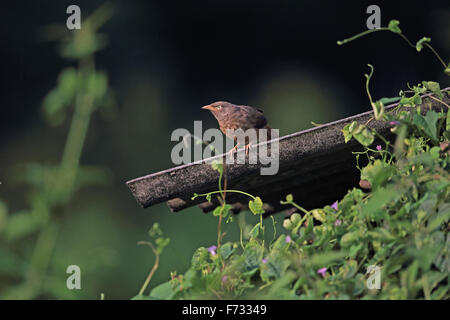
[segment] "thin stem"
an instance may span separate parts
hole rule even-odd
[[[409,39],[404,35],[401,33],[396,33],[403,38],[408,44],[410,46],[415,49],[416,49],[415,45],[411,43]]]
[[[387,140],[375,130],[373,130],[373,133],[384,142],[386,146],[386,151],[387,149],[390,144],[391,143]]]
[[[425,42],[424,45],[428,47],[434,54],[438,59],[444,67],[445,68],[447,68],[447,66],[443,60],[435,50],[432,46]]]
[[[243,214],[239,215],[239,220],[240,236],[240,244],[243,250],[245,250],[245,248],[243,242],[243,227],[245,227],[245,215],[241,215]]]
[[[219,216],[218,229],[217,246],[219,249],[221,245],[221,230],[223,215],[223,211],[222,209]]]
[[[303,213],[308,214],[309,214],[309,211],[308,211],[300,206],[294,202],[290,201],[289,202],[281,201],[280,203],[284,205],[286,204],[290,204],[303,212]]]
[[[92,98],[79,91],[76,97],[74,112],[68,134],[59,169],[60,175],[61,188],[67,197],[72,192],[78,169],[84,143],[87,135],[93,103]],[[31,295],[35,294],[41,285],[41,281],[47,270],[51,257],[52,252],[56,242],[59,225],[57,222],[48,222],[44,224],[39,232],[38,240],[32,254],[29,273],[32,276],[27,279],[25,286],[30,285]],[[79,69],[83,72],[91,72],[95,71],[95,64],[92,56],[89,56],[79,61]]]
[[[263,218],[261,213],[260,216],[260,227],[262,234],[262,246],[264,247],[265,240],[264,239],[264,233],[263,222]]]
[[[78,166],[89,125],[91,112],[93,105],[93,98],[80,92],[76,97],[76,102],[71,124],[62,157],[61,164],[62,171],[70,171],[68,187],[71,187],[70,184],[75,179],[76,171]],[[87,57],[79,62],[79,69],[82,73],[95,72],[95,64],[92,57]]]
[[[371,103],[372,106],[373,102],[370,92],[369,87],[370,80],[373,74],[374,70],[372,65],[368,64],[371,70],[369,74],[370,75],[365,75],[366,77],[366,91],[368,95],[369,99]]]
[[[223,300],[223,298],[212,288],[210,288],[211,290],[216,296],[217,297],[221,300]]]
[[[222,170],[220,171],[219,182],[219,191],[221,191],[222,201],[221,200],[222,209],[220,212],[218,226],[218,230],[217,247],[220,248],[221,244],[222,235],[222,231],[223,209],[225,207],[226,203],[226,192],[227,186],[226,163],[225,155],[224,158],[222,162]],[[224,174],[225,172],[225,176],[224,187],[222,190],[222,178]]]
[[[427,277],[426,275],[422,278],[423,290],[425,298],[425,300],[431,300],[431,291],[428,284]]]
[[[273,217],[273,215],[270,216],[272,220],[273,230],[274,234],[273,232],[273,238],[272,242],[274,242],[276,239],[276,223]]]
[[[257,198],[248,193],[238,190],[227,190],[228,193],[232,192],[233,193],[240,193],[245,195],[253,199],[254,200]],[[214,191],[207,193],[203,194],[199,194],[196,196],[205,196],[209,194],[215,194],[223,192],[219,190],[218,191]]]
[[[450,109],[450,106],[446,103],[441,100],[430,95],[429,97],[436,101],[441,103],[446,106],[446,107]]]
[[[307,214],[305,214],[299,222],[297,228],[294,229],[294,231],[296,234],[299,228],[300,228],[310,215],[310,212],[307,212]]]
[[[152,243],[143,241],[138,242],[138,245],[142,245],[142,244],[150,246],[155,256],[155,262],[152,268],[143,285],[139,292],[139,295],[143,295],[149,283],[159,266],[159,254],[155,247],[154,247]]]
[[[337,45],[342,45],[364,36],[371,33],[378,31],[391,31],[388,27],[384,27],[382,28],[367,30],[352,37],[345,39],[341,41],[337,41]],[[448,68],[446,64],[433,47],[426,42],[425,41],[424,46],[428,47],[433,53],[444,67],[444,68]],[[398,35],[404,39],[410,47],[416,49],[416,46],[402,33],[400,33],[394,32]]]
[[[349,38],[345,39],[341,41],[337,41],[338,46],[339,45],[342,45],[369,34],[374,32],[381,31],[389,30],[389,28],[385,27],[382,28],[374,29],[367,30],[363,32]]]

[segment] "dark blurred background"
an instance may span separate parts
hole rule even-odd
[[[150,248],[137,246],[136,241],[147,239],[147,230],[157,220],[171,243],[161,258],[161,266],[150,284],[151,288],[169,278],[169,271],[185,272],[195,248],[215,244],[217,221],[212,215],[205,215],[196,207],[174,214],[163,204],[146,209],[140,208],[125,185],[126,180],[171,167],[170,152],[175,143],[170,141],[170,133],[177,128],[193,129],[193,120],[204,120],[204,127],[217,127],[216,121],[199,107],[218,99],[261,107],[273,128],[279,128],[283,136],[312,126],[310,122],[324,123],[369,110],[363,73],[368,73],[368,62],[376,68],[370,88],[374,99],[398,95],[399,90],[426,80],[439,81],[444,88],[449,84],[438,61],[427,48],[418,53],[399,37],[389,32],[378,32],[343,46],[337,46],[336,42],[366,29],[366,9],[371,3],[381,6],[381,25],[386,27],[390,19],[398,19],[403,33],[414,43],[425,35],[431,37],[433,46],[448,63],[450,49],[450,1],[345,2],[333,1],[111,1],[115,15],[99,30],[108,36],[107,46],[96,54],[96,66],[107,73],[117,101],[116,108],[106,116],[93,115],[80,163],[107,167],[111,174],[109,184],[83,189],[64,208],[64,218],[54,253],[61,267],[52,269],[61,279],[61,295],[55,294],[50,298],[82,298],[97,299],[102,291],[106,298],[130,298],[137,293],[154,260]],[[0,197],[12,213],[25,209],[26,187],[14,182],[14,166],[26,162],[59,163],[71,118],[58,127],[48,126],[42,117],[41,106],[44,97],[55,85],[59,72],[72,63],[59,57],[57,43],[42,40],[41,29],[50,24],[66,24],[66,7],[72,3],[81,6],[82,20],[104,1],[40,1],[4,2],[1,21],[0,170]],[[65,292],[65,268],[70,264],[80,265],[82,272],[82,290]],[[226,226],[227,237],[237,237],[237,225]]]

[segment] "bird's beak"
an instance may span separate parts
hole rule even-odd
[[[215,110],[215,108],[211,105],[205,105],[207,106],[203,106],[202,109],[210,110],[211,111]]]

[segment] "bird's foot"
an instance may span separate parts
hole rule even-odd
[[[245,152],[246,156],[248,156],[250,147],[251,147],[251,143],[247,143],[249,144],[245,145]]]
[[[239,143],[235,145],[228,153],[228,154],[230,157],[230,159],[233,159],[233,153],[238,151],[237,150],[237,149],[239,145]]]

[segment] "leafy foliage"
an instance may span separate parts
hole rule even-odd
[[[355,188],[349,191],[344,198],[334,204],[308,211],[296,204],[292,195],[287,195],[282,204],[294,206],[299,210],[283,222],[285,232],[267,244],[261,236],[262,222],[255,225],[248,234],[245,241],[223,243],[216,251],[201,247],[194,253],[191,266],[184,275],[179,275],[153,289],[150,294],[151,298],[166,299],[233,299],[238,298],[269,299],[450,299],[450,237],[448,233],[450,214],[450,190],[448,138],[448,112],[436,112],[432,111],[422,114],[420,109],[384,113],[383,120],[396,123],[392,130],[398,135],[394,147],[387,140],[384,148],[369,148],[377,133],[364,125],[351,123],[343,130],[345,141],[354,138],[364,146],[368,164],[361,169],[361,179],[367,180],[371,188],[368,192]],[[254,214],[264,213],[262,198],[251,196],[248,209]],[[369,278],[375,267],[380,267],[381,289],[368,286]],[[358,136],[365,130],[372,137],[370,142]]]
[[[213,169],[219,172],[219,190],[205,194],[194,194],[193,199],[204,196],[210,202],[213,194],[222,194],[221,205],[214,210],[214,215],[219,216],[218,243],[209,248],[199,247],[193,255],[190,268],[182,276],[172,272],[172,279],[152,289],[149,297],[161,299],[417,299],[450,299],[450,293],[450,183],[449,162],[450,117],[447,104],[443,101],[444,95],[437,82],[425,81],[406,91],[400,91],[399,97],[372,100],[368,84],[373,74],[373,67],[369,65],[371,71],[366,77],[366,89],[376,120],[389,122],[397,136],[394,145],[366,124],[349,123],[342,130],[345,142],[355,139],[364,147],[364,152],[354,152],[365,191],[354,187],[340,200],[330,205],[308,211],[296,203],[291,193],[279,203],[296,208],[296,212],[282,222],[286,233],[273,238],[268,244],[265,240],[263,220],[264,204],[262,198],[237,190],[225,190],[246,195],[249,199],[248,210],[262,219],[254,226],[244,226],[250,231],[238,241],[221,244],[220,220],[231,208],[226,202],[222,188],[223,165],[213,164]],[[412,46],[399,27],[399,21],[393,19],[386,28],[370,30],[338,43],[344,44],[370,32],[388,30],[401,36]],[[422,95],[427,92],[447,110],[439,112],[421,110]],[[443,62],[429,44],[430,38],[423,37],[414,47],[419,51],[426,45]],[[380,287],[373,286],[373,271],[380,270]],[[386,113],[384,105],[398,101],[398,107]],[[367,156],[367,165],[361,168],[358,161],[361,156]],[[377,138],[385,144],[371,147]]]
[[[29,299],[55,297],[73,298],[74,294],[65,286],[67,275],[60,271],[68,267],[63,257],[53,256],[54,248],[57,244],[58,232],[67,213],[67,205],[73,198],[76,192],[86,186],[103,184],[109,181],[110,173],[105,168],[94,166],[81,166],[79,162],[92,114],[97,110],[111,105],[112,93],[108,86],[108,78],[104,72],[96,70],[95,65],[94,53],[102,47],[98,41],[97,29],[111,16],[109,6],[102,6],[95,11],[92,16],[86,18],[82,32],[69,32],[65,26],[60,27],[64,32],[57,32],[64,57],[77,60],[78,68],[68,67],[60,72],[56,85],[45,97],[42,103],[42,110],[45,118],[51,126],[61,125],[71,109],[73,115],[61,162],[56,164],[30,163],[16,165],[17,180],[29,186],[26,196],[28,200],[27,206],[20,211],[10,212],[4,202],[0,200],[0,299]],[[103,258],[100,253],[96,258],[97,268],[101,267]]]

